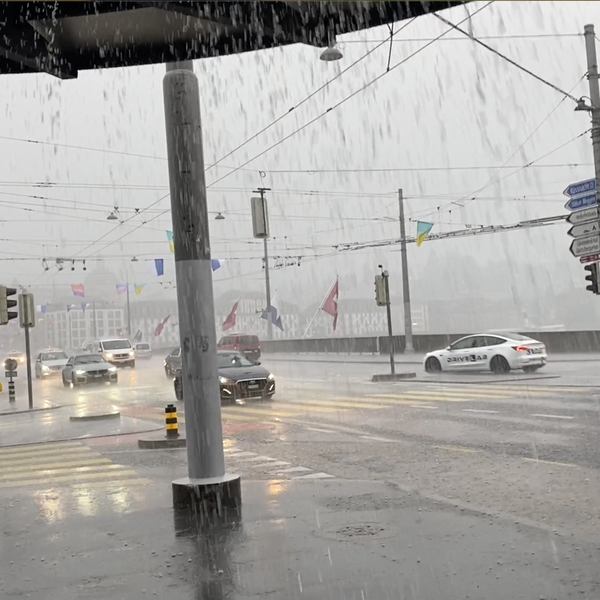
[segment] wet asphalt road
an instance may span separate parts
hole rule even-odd
[[[260,533],[273,539],[277,511],[286,520],[305,514],[295,538],[307,541],[306,532],[315,532],[315,509],[320,527],[333,504],[310,506],[326,490],[335,490],[335,505],[343,515],[355,515],[352,526],[331,516],[337,527],[324,534],[326,547],[297,547],[303,561],[341,541],[345,534],[374,536],[360,552],[379,557],[374,563],[353,557],[324,590],[327,595],[346,581],[349,597],[362,598],[351,582],[359,564],[369,565],[357,581],[385,593],[403,589],[406,598],[419,598],[419,562],[452,578],[456,597],[502,598],[508,584],[513,598],[593,598],[600,585],[594,574],[600,535],[600,439],[599,397],[594,362],[551,364],[539,377],[475,375],[432,378],[424,376],[402,383],[373,384],[369,376],[383,369],[373,364],[266,359],[262,363],[276,374],[276,399],[223,408],[227,471],[239,473],[263,505],[250,507],[248,515],[262,514],[271,528]],[[154,540],[117,521],[130,515],[150,532],[168,503],[169,481],[186,473],[186,450],[141,451],[136,440],[163,426],[165,405],[172,402],[178,405],[181,428],[185,429],[185,410],[174,399],[171,382],[165,375],[159,357],[121,372],[118,386],[64,389],[59,379],[34,382],[35,407],[60,406],[30,414],[0,415],[0,496],[5,532],[26,544],[18,556],[30,555],[38,568],[36,578],[7,585],[15,557],[5,555],[6,573],[0,567],[0,591],[38,590],[30,598],[55,598],[44,588],[53,569],[45,557],[64,545],[87,574],[84,582],[72,577],[73,597],[96,598],[100,581],[119,582],[133,577],[107,556],[115,534],[124,553],[133,545],[152,565],[164,554],[149,580],[132,583],[137,592],[120,595],[107,584],[107,597],[146,598],[141,589],[180,591],[177,581],[194,579],[187,565],[196,563],[195,555],[168,546],[169,526],[163,523]],[[289,575],[291,539],[283,539],[281,574],[269,570],[285,597],[324,597],[316,582],[312,596]],[[412,521],[418,524],[409,544],[418,546],[418,558],[403,544],[394,550],[393,541],[379,537],[401,521],[404,534]],[[121,419],[82,423],[71,423],[69,416],[119,410]],[[37,553],[32,522],[49,524],[53,532]],[[94,547],[76,542],[78,530],[90,527],[90,517],[97,528]],[[456,539],[455,560],[435,550],[449,539]],[[400,556],[404,577],[382,582]],[[80,562],[80,552],[107,564],[110,572]],[[445,597],[445,588],[436,577],[428,597]],[[299,570],[301,585],[307,585],[318,569]],[[17,408],[26,408],[24,383],[19,380]],[[464,583],[454,577],[458,571],[469,573]],[[299,506],[293,501],[312,489]],[[253,569],[240,558],[237,568]],[[173,598],[193,598],[186,590]],[[498,532],[486,529],[498,522]],[[57,595],[67,588],[57,584]]]
[[[281,477],[376,479],[479,506],[583,532],[597,511],[588,502],[600,493],[600,393],[595,385],[595,363],[591,361],[552,364],[535,376],[455,375],[437,378],[424,375],[417,365],[404,365],[399,368],[418,372],[419,378],[402,383],[371,383],[370,376],[386,365],[295,360],[265,357],[262,363],[276,375],[277,391],[274,401],[254,401],[222,408],[229,469],[258,480]],[[122,369],[118,386],[64,389],[59,378],[34,382],[36,407],[48,402],[64,407],[34,415],[2,416],[1,444],[83,438],[86,448],[92,444],[105,460],[119,464],[118,480],[168,478],[175,472],[185,474],[185,451],[147,453],[137,450],[137,437],[164,425],[164,407],[169,403],[177,404],[181,430],[185,430],[185,410],[174,398],[171,380],[164,375],[161,357],[139,362],[136,370]],[[120,410],[121,421],[69,424],[67,415],[88,411],[95,412]],[[23,380],[19,380],[17,407],[27,406]],[[102,485],[103,463],[98,463],[97,484]],[[23,472],[39,463],[23,461]],[[20,481],[32,481],[24,472]],[[61,464],[51,456],[50,465]]]

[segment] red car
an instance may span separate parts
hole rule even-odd
[[[241,333],[237,333],[235,334],[229,334],[221,338],[221,339],[218,343],[218,350],[228,350],[235,351],[240,353],[250,360],[257,361],[261,358],[261,349],[259,339],[256,335]]]

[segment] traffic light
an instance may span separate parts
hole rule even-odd
[[[592,263],[584,267],[585,272],[586,270],[590,274],[586,275],[585,280],[590,282],[590,285],[586,285],[586,290],[591,292],[595,294],[599,294],[598,264],[599,263]]]
[[[11,288],[4,286],[0,286],[0,325],[7,325],[12,320],[18,317],[18,312],[9,310],[17,306],[17,299],[10,299],[11,296],[15,296],[17,292],[16,288]]]
[[[389,301],[386,286],[385,277],[382,275],[375,275],[375,292],[376,302],[377,306],[387,306]]]

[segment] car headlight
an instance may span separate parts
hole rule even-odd
[[[117,371],[117,367],[113,366],[108,369],[110,372],[114,372]]]
[[[233,383],[234,382],[230,379],[225,377],[220,376],[222,377],[219,377],[219,382],[224,385]]]
[[[48,371],[50,370],[48,366],[44,365],[42,365],[42,370],[44,371]]]
[[[113,356],[113,354],[109,352],[107,352],[106,355],[107,358],[112,358]]]
[[[269,374],[267,379],[270,381],[273,381],[274,380],[274,376],[273,374]]]
[[[84,375],[85,373],[85,371],[83,370],[77,370],[74,372],[78,375]]]
[[[134,351],[129,351],[129,356],[134,356]]]
[[[20,357],[19,360],[21,362],[25,362],[25,357]]]

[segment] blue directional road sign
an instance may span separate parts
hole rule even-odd
[[[597,196],[595,192],[594,193],[570,198],[564,206],[565,209],[572,211],[578,210],[584,208],[591,207],[597,205]]]
[[[563,192],[563,194],[568,197],[573,197],[578,196],[592,192],[595,192],[597,188],[596,185],[596,179],[594,178],[570,184]]]

